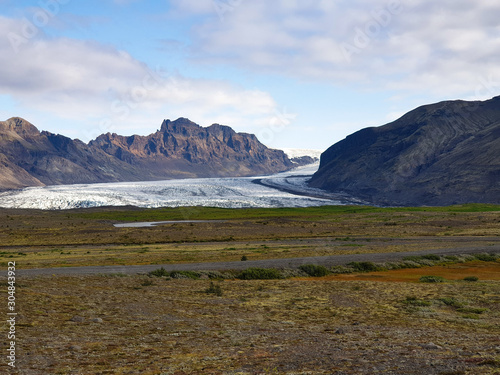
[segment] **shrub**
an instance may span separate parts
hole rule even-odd
[[[446,280],[442,277],[438,276],[422,276],[419,280],[421,281],[419,282],[430,283],[440,283],[445,281]]]
[[[433,254],[428,254],[426,255],[422,255],[421,258],[423,259],[437,261],[441,260],[441,257],[439,255]]]
[[[226,276],[222,273],[218,271],[200,271],[199,273],[201,278],[203,276],[206,278],[210,279],[223,280],[225,277]]]
[[[481,314],[490,310],[483,308],[481,308],[467,307],[463,307],[456,310],[463,313],[466,313]]]
[[[467,276],[469,277],[465,277],[463,280],[471,282],[474,282],[479,280],[479,278],[475,276]]]
[[[474,257],[478,260],[488,262],[496,261],[497,257],[495,254],[475,254]]]
[[[148,273],[150,274],[148,275],[158,277],[168,276],[171,274],[162,267],[159,269],[157,269]]]
[[[391,262],[387,262],[383,265],[389,270],[396,270],[401,268],[401,265],[399,263]]]
[[[276,279],[280,279],[283,277],[277,269],[250,268],[249,268],[242,271],[238,276],[239,279],[244,280],[259,280]]]
[[[223,293],[220,285],[216,284],[218,285],[214,284],[211,280],[210,285],[205,291],[208,294],[214,294],[218,296],[222,296]]]
[[[472,319],[476,320],[481,318],[478,315],[474,314],[466,314],[462,316],[465,319]]]
[[[303,271],[309,275],[309,276],[316,277],[321,277],[330,274],[330,271],[325,267],[320,265],[306,264],[308,265],[303,265],[298,268]]]
[[[434,266],[436,265],[436,261],[424,259],[422,259],[418,262],[422,267],[427,266]]]
[[[175,278],[173,279],[189,278],[194,280],[198,280],[200,278],[200,274],[196,272],[192,271],[174,271],[170,272],[170,277]]]
[[[302,271],[300,269],[296,268],[291,269],[289,268],[284,268],[279,270],[281,277],[281,278],[285,279],[293,277],[303,277],[304,275]]]
[[[415,306],[430,306],[432,303],[428,301],[422,300],[419,299],[413,296],[408,296],[405,298],[407,299],[402,302],[405,304]]]
[[[245,255],[244,254],[241,258],[241,261],[247,261],[248,259],[249,258]]]
[[[406,269],[421,268],[422,266],[421,264],[414,261],[413,261],[408,260],[401,263],[400,264],[400,268],[402,269]]]
[[[456,308],[460,308],[463,307],[463,303],[459,302],[459,301],[452,297],[446,297],[444,298],[443,298],[438,299],[446,305],[449,306]]]
[[[355,269],[356,271],[363,272],[370,272],[377,271],[379,268],[372,262],[352,262],[347,265]]]
[[[142,286],[150,286],[154,285],[153,281],[149,279],[146,280],[141,283]]]
[[[459,256],[463,259],[464,262],[476,260],[477,258],[473,255],[467,254],[463,254]]]
[[[418,262],[421,258],[417,256],[407,256],[403,258],[403,261],[405,261]]]
[[[331,272],[337,274],[345,274],[350,273],[353,271],[349,268],[347,268],[343,266],[338,265],[331,267]]]

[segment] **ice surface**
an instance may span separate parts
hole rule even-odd
[[[308,193],[308,188],[305,181],[318,169],[317,163],[294,170],[270,176],[239,178],[210,178],[139,182],[63,185],[27,188],[20,190],[11,191],[0,194],[0,207],[9,208],[60,209],[66,209],[105,206],[120,206],[131,205],[141,207],[161,207],[204,206],[233,208],[262,207],[300,207],[343,204],[342,199],[325,199],[293,194],[270,187],[251,182],[258,178],[268,180],[278,187],[285,185],[289,190],[297,189],[301,194]]]
[[[282,149],[289,158],[292,158],[306,156],[315,157],[319,159],[321,155],[321,153],[325,150],[305,149],[301,149],[286,148]]]

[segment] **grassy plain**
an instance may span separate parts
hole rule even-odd
[[[195,207],[185,208],[142,209],[129,207],[58,211],[14,210],[0,209],[0,264],[5,265],[8,260],[19,260],[20,267],[27,268],[86,265],[114,265],[179,263],[239,260],[244,255],[253,260],[361,253],[396,252],[455,247],[495,245],[500,239],[500,207],[492,205],[465,205],[461,206],[426,208],[388,208],[349,206],[333,206],[306,208],[260,209],[228,209]],[[222,220],[217,222],[168,224],[143,228],[114,228],[113,223],[128,222],[182,220],[208,220]]]
[[[53,374],[143,374],[148,375],[235,374],[398,374],[453,375],[500,374],[500,262],[477,261],[413,269],[279,280],[208,280],[172,279],[143,275],[43,276],[17,279],[17,370],[11,371],[3,360],[0,372],[28,375]],[[13,259],[20,268],[78,265],[143,264],[240,260],[244,254],[249,260],[356,253],[403,252],[441,248],[497,245],[500,238],[500,206],[467,205],[441,208],[326,207],[302,209],[264,209],[232,210],[201,208],[155,209],[147,210],[128,207],[62,211],[0,210],[0,260],[4,266]],[[199,220],[225,220],[211,223],[178,223],[146,228],[115,228],[112,223],[137,221]],[[443,276],[446,282],[433,284],[418,282],[423,275]],[[220,288],[222,296],[209,292],[211,281]],[[476,283],[462,280],[468,276],[478,276]],[[3,296],[8,285],[2,280]],[[2,332],[6,332],[6,321],[1,324]],[[5,302],[0,311],[6,317]]]

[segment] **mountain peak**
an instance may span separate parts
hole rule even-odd
[[[189,120],[188,118],[181,117],[174,121],[167,119],[166,118],[163,122],[160,129],[160,132],[171,131],[172,131],[176,132],[183,127],[194,127],[199,128],[201,127],[197,124]]]
[[[32,135],[39,134],[39,130],[33,125],[29,122],[22,118],[18,117],[12,117],[6,121],[0,122],[0,126],[2,127],[4,131],[12,131],[16,133],[21,136]]]

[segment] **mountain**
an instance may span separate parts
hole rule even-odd
[[[282,151],[270,149],[260,143],[254,135],[243,133],[237,133],[229,127],[217,124],[204,128],[184,118],[173,121],[165,120],[158,131],[148,136],[133,135],[128,137],[107,133],[86,144],[82,141],[44,131],[40,132],[34,125],[20,118],[12,118],[4,122],[0,122],[0,189],[6,190],[28,186],[38,186],[60,184],[153,180],[173,178],[245,176],[277,173],[296,166]]]
[[[362,129],[330,147],[321,156],[320,167],[309,182],[310,186],[332,191],[342,191],[376,204],[385,205],[447,205],[473,202],[484,203],[500,203],[500,96],[486,101],[447,101],[419,107],[393,122],[383,126]]]
[[[291,161],[300,165],[306,165],[313,164],[319,162],[320,154],[321,156],[322,151],[318,150],[310,149],[303,149],[283,148],[283,150],[287,156]]]
[[[175,121],[165,120],[162,124],[160,130],[148,136],[141,136],[137,135],[126,137],[108,133],[100,136],[88,145],[97,148],[114,157],[128,164],[147,169],[146,179],[168,178],[246,176],[261,174],[270,174],[289,169],[295,165],[286,157],[283,151],[270,149],[263,145],[253,134],[237,133],[229,127],[217,124],[204,128],[184,118],[180,118]]]

